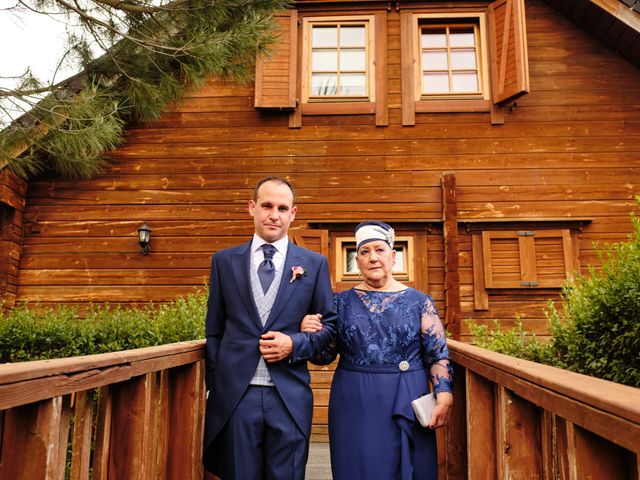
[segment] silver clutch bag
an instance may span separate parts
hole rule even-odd
[[[436,405],[436,396],[432,393],[428,394],[420,397],[412,401],[411,404],[418,422],[424,427],[428,426],[430,422],[433,410]]]

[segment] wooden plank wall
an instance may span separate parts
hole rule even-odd
[[[12,307],[15,303],[17,292],[19,265],[23,232],[23,216],[26,202],[27,182],[6,169],[0,172],[0,309]]]
[[[254,109],[254,86],[212,81],[201,90],[192,92],[152,124],[131,127],[125,145],[113,153],[113,165],[95,179],[77,181],[43,178],[31,182],[25,216],[30,226],[25,232],[18,287],[18,299],[47,305],[110,301],[136,304],[169,300],[203,285],[207,280],[211,252],[248,240],[253,226],[246,207],[255,181],[271,173],[289,177],[298,188],[299,211],[294,225],[307,228],[310,223],[355,223],[367,218],[379,218],[400,226],[401,222],[427,222],[431,227],[428,236],[428,288],[442,311],[444,304],[444,285],[441,181],[444,171],[456,174],[457,219],[533,219],[585,217],[593,220],[577,233],[581,266],[597,262],[592,243],[623,240],[630,230],[629,212],[636,208],[634,198],[640,191],[640,70],[577,27],[540,0],[527,1],[527,30],[531,92],[506,109],[504,125],[491,125],[489,113],[417,114],[415,127],[401,126],[400,13],[393,8],[387,13],[388,83],[389,126],[376,128],[374,115],[303,116],[301,129],[288,128],[288,112],[262,112]],[[537,333],[546,331],[543,308],[550,294],[512,293],[492,296],[488,311],[474,311],[471,233],[459,226],[461,318],[513,320],[518,313]],[[152,227],[151,255],[139,255],[135,231],[144,220]],[[469,331],[462,321],[463,340]]]

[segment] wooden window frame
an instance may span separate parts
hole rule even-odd
[[[375,103],[375,20],[372,14],[360,17],[308,17],[303,19],[303,36],[302,43],[303,47],[301,77],[302,104],[316,104],[360,102]],[[310,92],[311,88],[310,84],[312,75],[311,64],[312,51],[311,34],[314,27],[329,26],[335,26],[339,28],[353,26],[363,26],[365,30],[365,78],[366,94],[361,96],[312,96]],[[337,50],[341,49],[342,45],[337,45]],[[343,72],[337,70],[338,77]]]
[[[449,12],[439,10],[419,13],[405,12],[401,13],[401,37],[403,116],[403,125],[415,125],[415,113],[464,112],[491,112],[491,90],[489,80],[489,66],[487,30],[487,20],[485,11],[473,11]],[[448,95],[423,95],[421,91],[421,26],[426,22],[436,22],[450,25],[461,21],[477,25],[479,43],[477,47],[479,51],[480,62],[478,69],[480,76],[481,93],[473,95],[452,94]]]
[[[482,11],[473,13],[432,13],[416,14],[414,26],[415,30],[414,34],[416,39],[414,56],[418,59],[415,71],[415,90],[416,112],[429,111],[438,99],[446,101],[450,108],[464,107],[467,103],[459,103],[455,101],[467,102],[474,101],[488,110],[490,106],[490,92],[489,75],[488,44],[486,36],[486,16]],[[459,25],[472,25],[477,42],[476,53],[478,62],[477,69],[479,76],[480,92],[471,94],[454,93],[448,94],[422,94],[422,56],[421,33],[423,26],[432,23],[436,25],[446,26]]]
[[[440,8],[418,11],[402,10],[400,16],[402,93],[402,125],[407,126],[415,126],[415,113],[491,112],[491,123],[498,124],[504,123],[504,116],[500,106],[529,92],[528,60],[523,0],[496,0],[486,7],[462,7],[454,12]],[[461,98],[455,95],[445,98],[425,98],[421,92],[420,51],[419,22],[443,20],[445,24],[447,19],[460,21],[466,19],[478,23],[482,63],[481,68],[482,98]]]
[[[386,30],[387,15],[386,11],[367,14],[339,15],[332,16],[324,15],[300,14],[302,31],[300,35],[299,48],[299,82],[298,87],[300,102],[299,108],[291,113],[289,119],[289,127],[294,128],[302,127],[302,115],[337,115],[374,114],[376,126],[388,126],[387,77],[387,34]],[[366,22],[368,34],[367,44],[368,52],[368,67],[371,74],[367,80],[369,84],[370,94],[368,99],[346,97],[340,100],[310,99],[308,95],[310,78],[309,74],[310,44],[309,38],[310,32],[310,24],[329,23],[343,23],[350,22],[359,23]]]

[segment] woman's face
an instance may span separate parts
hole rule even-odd
[[[376,240],[361,246],[357,253],[356,260],[359,269],[364,279],[373,281],[388,280],[392,275],[392,270],[395,259],[396,252],[384,241],[380,240]]]

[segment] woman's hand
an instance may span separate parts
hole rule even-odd
[[[448,392],[439,392],[436,397],[436,407],[434,408],[428,428],[434,429],[442,427],[446,425],[449,419],[453,403],[453,395]]]
[[[322,314],[307,314],[303,319],[300,326],[300,331],[308,333],[315,333],[322,330],[323,326],[321,322]]]

